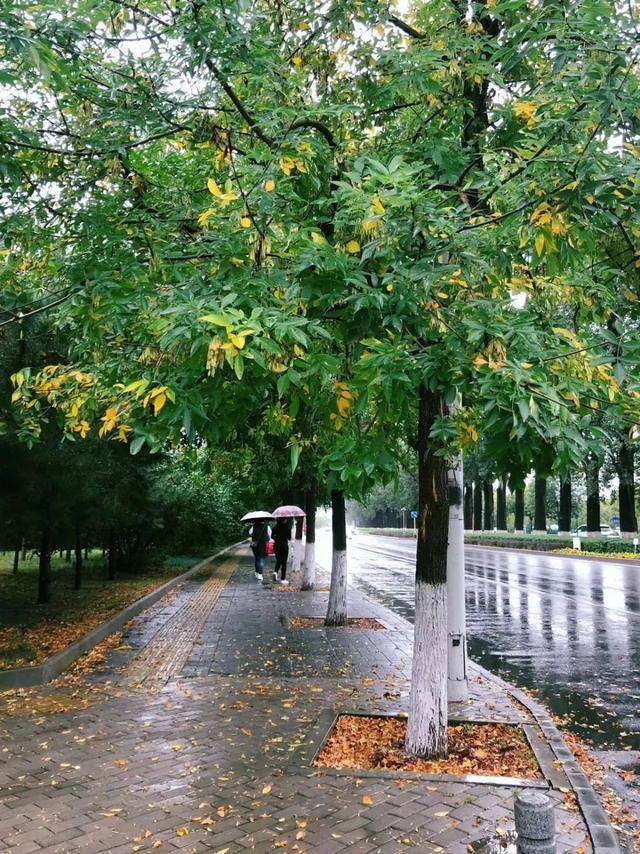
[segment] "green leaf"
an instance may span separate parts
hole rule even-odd
[[[290,450],[291,469],[292,473],[296,470],[298,463],[300,452],[300,445],[296,443],[291,445]]]
[[[130,447],[130,455],[136,455],[140,451],[143,446],[145,442],[146,438],[145,436],[138,436],[131,442]]]

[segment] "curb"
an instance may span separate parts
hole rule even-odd
[[[600,799],[577,760],[568,747],[563,737],[543,705],[532,699],[518,688],[510,684],[473,660],[473,665],[483,677],[495,683],[519,702],[532,714],[544,735],[550,748],[553,752],[565,773],[575,794],[593,845],[594,854],[620,854],[621,850],[617,838],[606,813],[602,807]]]
[[[46,659],[40,665],[0,671],[0,691],[31,687],[46,684],[66,670],[74,661],[97,645],[109,635],[115,632],[135,616],[153,604],[178,585],[202,569],[209,563],[246,541],[242,540],[229,546],[197,563],[189,569],[132,603],[109,619],[62,650]]]
[[[622,854],[622,850],[606,813],[602,807],[600,798],[558,729],[544,706],[531,698],[515,686],[490,671],[472,659],[472,666],[485,678],[493,682],[523,705],[534,718],[545,738],[550,749],[564,772],[575,795],[593,845],[593,854]],[[359,595],[371,599],[363,590],[358,590]],[[409,624],[405,617],[394,614],[398,618]],[[524,550],[510,550],[516,552]]]

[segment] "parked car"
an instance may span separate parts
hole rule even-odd
[[[605,524],[600,526],[600,536],[603,538],[612,538],[620,536],[619,530],[612,529],[610,525]],[[576,528],[575,534],[579,537],[588,537],[587,525],[583,525]]]

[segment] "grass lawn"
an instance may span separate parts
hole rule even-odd
[[[146,569],[140,574],[132,575],[121,574],[115,581],[108,581],[105,563],[100,551],[95,550],[84,563],[82,590],[73,591],[73,560],[69,563],[57,555],[52,558],[51,602],[46,605],[36,605],[38,558],[30,556],[20,562],[17,576],[12,573],[13,553],[0,554],[0,669],[6,669],[36,665],[94,628],[127,605],[184,571],[201,558],[168,558],[161,567]]]

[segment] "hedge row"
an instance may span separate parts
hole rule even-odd
[[[573,539],[554,535],[537,535],[515,534],[507,532],[491,532],[481,533],[465,533],[465,543],[469,545],[479,545],[519,549],[529,549],[539,551],[551,551],[573,547]],[[602,539],[583,538],[581,542],[583,552],[605,554],[620,554],[630,544],[628,540],[624,540],[620,538]],[[376,528],[360,528],[359,532],[387,536],[413,538],[415,534],[414,529]]]

